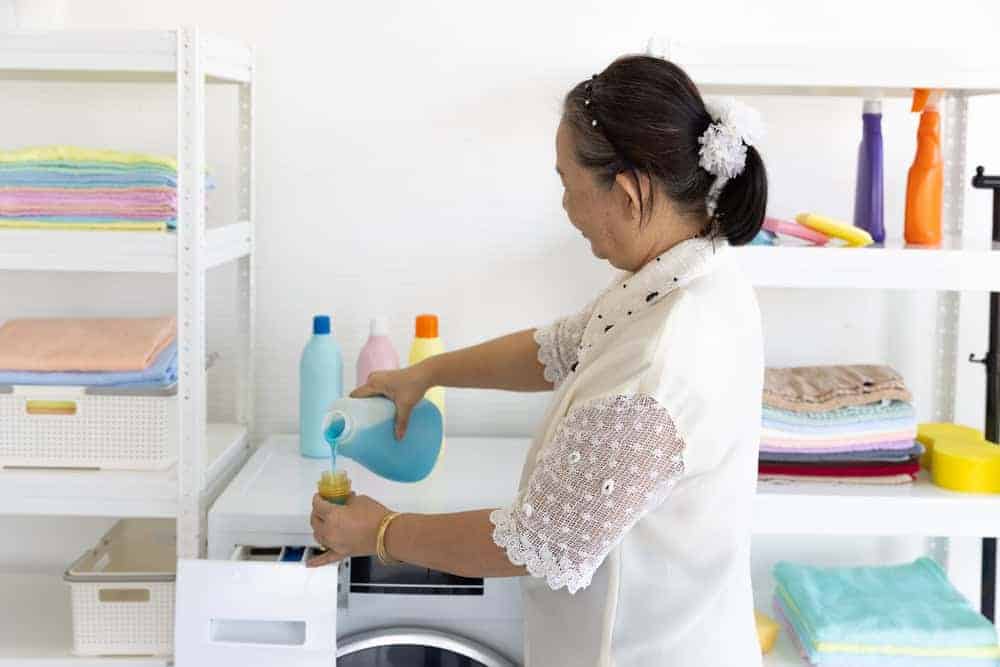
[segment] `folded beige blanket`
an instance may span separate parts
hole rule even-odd
[[[862,405],[887,399],[910,402],[912,397],[899,374],[890,367],[871,365],[844,365],[783,368],[770,368],[766,370],[763,397],[764,406],[799,412],[825,412],[840,408]]]
[[[151,365],[160,352],[173,342],[176,335],[176,322],[174,317],[123,319],[19,319],[7,321],[0,328],[0,370],[42,372],[95,371],[140,371]]]

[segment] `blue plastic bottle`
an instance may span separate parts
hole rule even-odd
[[[337,454],[352,459],[379,476],[398,482],[417,482],[428,476],[435,466],[441,449],[443,432],[441,414],[436,405],[424,398],[412,410],[406,434],[401,441],[395,439],[394,430],[396,407],[391,400],[379,397],[361,399],[345,398],[334,402],[324,422],[324,436],[329,445],[328,452],[332,457],[331,469],[335,467]]]
[[[326,458],[329,454],[329,447],[323,436],[324,417],[333,402],[343,396],[343,365],[340,347],[330,332],[330,317],[317,314],[313,320],[313,335],[303,350],[300,363],[300,403],[299,407],[300,453],[304,456],[314,458]]]
[[[882,243],[885,239],[884,219],[883,142],[881,127],[881,102],[877,100],[865,100],[863,110],[863,136],[859,147],[854,214],[854,225],[869,232],[876,243]]]

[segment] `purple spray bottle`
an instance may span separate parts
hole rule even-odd
[[[854,225],[869,232],[876,243],[882,243],[885,239],[884,219],[883,144],[881,128],[881,100],[865,100],[863,108],[863,136],[859,147],[854,214]]]

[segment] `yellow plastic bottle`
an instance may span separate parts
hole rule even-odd
[[[439,336],[439,321],[437,316],[432,314],[424,314],[417,316],[415,324],[415,336],[409,352],[409,365],[414,365],[432,356],[443,353],[445,349],[442,341]],[[425,397],[439,409],[443,420],[445,419],[445,393],[443,387],[433,387],[426,392]],[[443,438],[441,452],[445,451]]]

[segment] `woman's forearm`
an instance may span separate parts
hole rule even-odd
[[[538,346],[534,339],[534,330],[525,330],[485,342],[481,344],[434,356],[425,361],[433,386],[483,388],[516,391],[542,391],[551,389],[553,385],[544,378],[544,367],[538,360]]]
[[[490,510],[477,510],[450,514],[404,514],[393,520],[385,534],[385,547],[391,557],[412,564],[465,577],[500,577],[521,576],[526,573],[524,568],[511,563],[503,550],[492,541],[492,525],[489,519]]]

